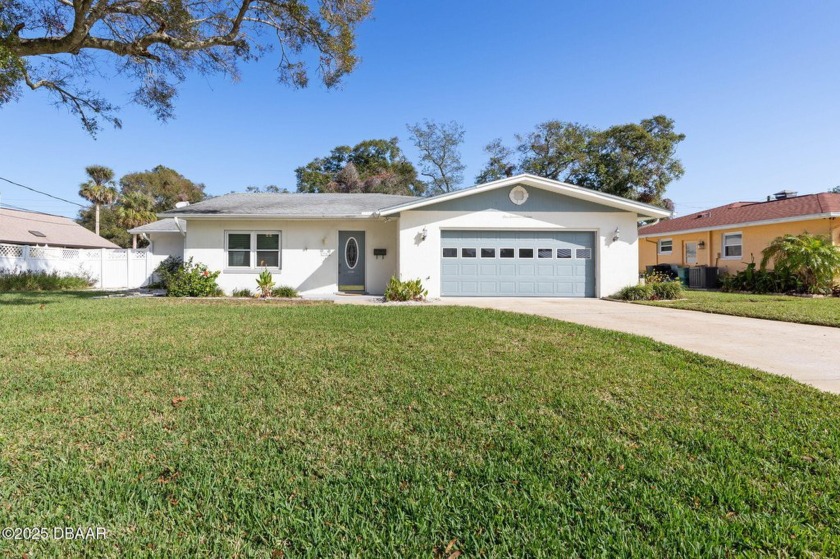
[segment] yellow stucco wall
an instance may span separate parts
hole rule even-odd
[[[800,234],[805,232],[826,235],[831,233],[835,244],[840,246],[840,218],[825,218],[812,220],[752,226],[738,226],[726,229],[685,234],[671,234],[639,239],[639,270],[644,271],[648,265],[663,264],[676,264],[682,266],[690,266],[685,257],[685,242],[705,242],[705,248],[698,248],[696,265],[717,266],[723,271],[731,273],[742,270],[751,262],[751,255],[757,264],[760,264],[762,251],[774,238],[787,234]],[[742,257],[731,259],[723,257],[722,243],[724,234],[742,232]],[[657,244],[659,239],[672,239],[673,249],[671,254],[657,254]]]

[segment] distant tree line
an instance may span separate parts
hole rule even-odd
[[[674,121],[661,114],[639,122],[612,126],[602,130],[576,123],[552,120],[538,124],[531,132],[514,135],[515,142],[511,147],[498,137],[485,146],[487,161],[474,180],[480,184],[524,172],[606,193],[673,209],[673,204],[665,196],[666,186],[683,175],[684,169],[676,154],[676,147],[686,136],[675,131]],[[353,146],[341,145],[295,170],[297,192],[362,193],[381,193],[414,196],[426,196],[455,191],[463,186],[465,167],[462,162],[460,149],[465,137],[464,127],[456,122],[440,123],[426,120],[408,127],[409,137],[420,157],[416,167],[400,149],[398,138],[364,140]],[[78,222],[121,246],[128,246],[134,241],[126,230],[156,220],[156,213],[171,209],[178,201],[197,202],[206,198],[205,187],[164,166],[125,175],[116,183],[112,169],[95,165],[87,168],[88,181],[81,185],[80,194],[92,204],[80,212]],[[289,191],[276,185],[245,187],[248,193],[284,193]]]
[[[676,154],[676,147],[686,136],[675,131],[675,122],[662,114],[639,122],[617,125],[602,130],[577,123],[552,120],[538,124],[531,132],[515,135],[515,144],[511,147],[498,137],[486,145],[487,162],[475,178],[475,182],[480,184],[520,173],[528,173],[647,203],[673,208],[672,203],[665,196],[666,186],[683,175],[684,169]],[[442,123],[425,120],[421,123],[408,126],[409,137],[419,154],[419,164],[416,168],[401,151],[397,138],[365,140],[353,146],[339,145],[326,156],[316,158],[296,170],[298,192],[370,192],[422,196],[449,192],[462,187],[464,176],[460,150],[465,134],[463,126],[456,122]]]

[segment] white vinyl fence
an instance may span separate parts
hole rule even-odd
[[[0,271],[41,271],[72,275],[85,275],[93,281],[95,287],[103,289],[138,288],[150,284],[155,268],[167,257],[152,254],[144,249],[78,249],[0,244]]]

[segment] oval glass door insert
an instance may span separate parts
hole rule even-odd
[[[358,243],[354,237],[350,237],[347,241],[345,247],[345,263],[349,269],[354,269],[358,262]]]

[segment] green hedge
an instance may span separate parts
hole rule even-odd
[[[81,274],[76,275],[68,274],[61,274],[57,272],[10,270],[1,270],[0,275],[0,291],[46,291],[79,290],[86,289],[92,286],[94,282],[89,276]]]

